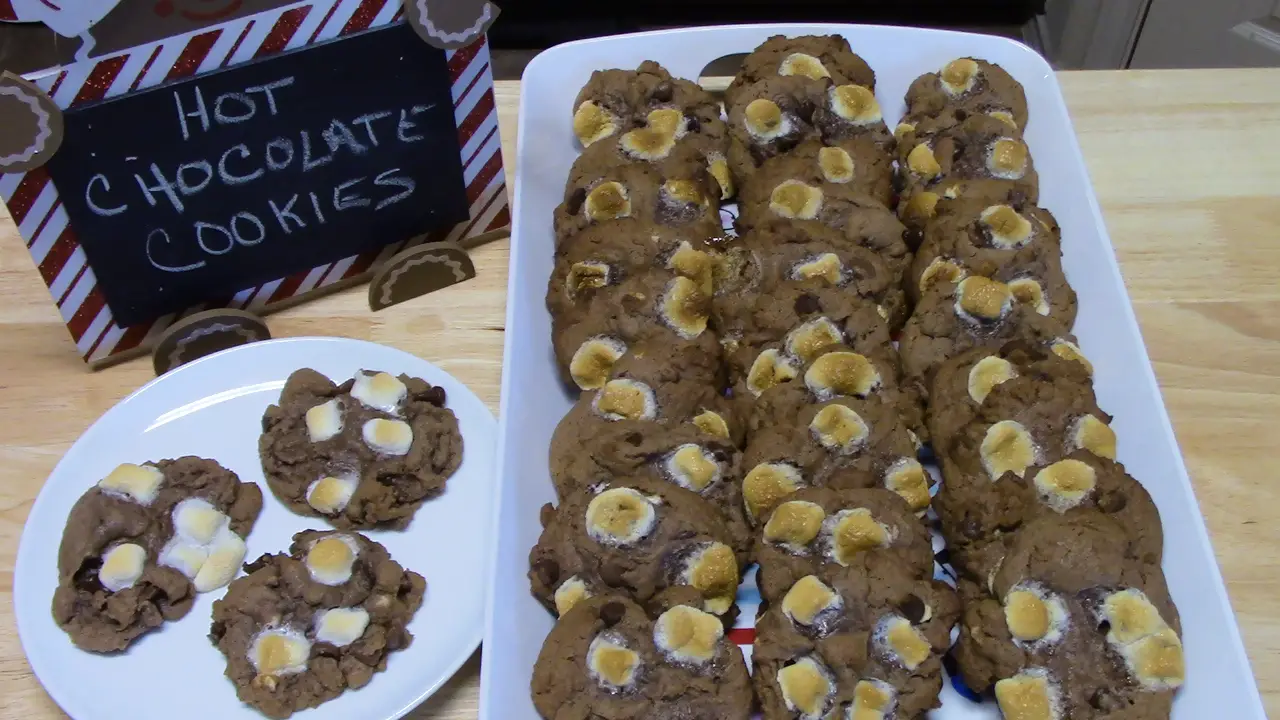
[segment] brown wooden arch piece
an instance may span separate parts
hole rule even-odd
[[[422,39],[433,46],[444,49],[455,49],[464,47],[485,33],[499,14],[499,8],[495,3],[484,0],[403,0],[406,17],[413,28]]]
[[[372,310],[380,310],[390,306],[473,278],[476,274],[473,262],[462,247],[450,242],[432,242],[416,246],[395,255],[378,269],[369,285],[368,303]]]
[[[41,166],[56,153],[62,142],[64,130],[62,112],[48,95],[36,85],[10,72],[2,72],[0,76],[0,136],[0,173],[24,172]]]
[[[264,320],[253,313],[235,309],[214,309],[193,314],[173,324],[161,335],[153,351],[153,366],[157,375],[161,375],[179,366],[221,350],[271,338],[269,330]]]

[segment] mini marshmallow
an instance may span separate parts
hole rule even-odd
[[[688,122],[683,112],[674,108],[659,108],[649,112],[646,118],[646,125],[657,132],[679,138],[686,134]]]
[[[999,248],[1008,250],[1025,246],[1032,238],[1032,226],[1029,220],[1017,212],[1013,207],[1006,205],[995,205],[985,208],[980,215],[980,221],[988,230],[991,244]]]
[[[801,324],[790,331],[785,338],[785,347],[788,353],[807,363],[814,359],[821,350],[829,346],[842,344],[845,336],[837,325],[826,317],[817,317]]]
[[[726,612],[735,600],[739,577],[737,558],[730,547],[720,542],[708,542],[698,548],[687,557],[681,576],[682,582],[693,587],[701,592],[705,599],[704,606],[707,611],[719,614]]]
[[[745,507],[750,518],[757,521],[762,518],[783,498],[800,489],[805,484],[799,469],[792,465],[780,462],[759,463],[744,476],[742,491]]]
[[[1117,437],[1115,432],[1108,424],[1091,414],[1084,414],[1073,423],[1069,444],[1072,449],[1085,449],[1100,457],[1112,460],[1116,459],[1117,449]]]
[[[728,424],[720,414],[710,410],[704,410],[691,420],[694,425],[704,432],[725,439],[731,439],[731,433]]]
[[[747,378],[747,387],[752,394],[757,397],[766,390],[775,386],[795,379],[799,375],[799,370],[794,360],[790,357],[782,354],[776,349],[771,348],[763,351],[757,356],[750,369]]]
[[[869,436],[870,430],[868,424],[857,412],[846,406],[833,403],[822,408],[815,415],[809,426],[812,435],[824,448],[842,455],[854,453],[861,449]]]
[[[778,68],[778,74],[782,76],[800,75],[815,80],[830,77],[829,73],[821,61],[816,57],[803,53],[792,53],[782,60]]]
[[[788,591],[782,601],[781,607],[783,614],[799,625],[811,627],[821,632],[823,623],[839,612],[843,605],[842,597],[815,575],[808,575],[797,581]]]
[[[1068,625],[1069,617],[1065,603],[1060,597],[1035,583],[1018,583],[1004,598],[1004,612],[1007,626],[1015,642],[1019,647],[1040,646],[1058,642],[1064,635]]]
[[[576,575],[566,579],[554,592],[554,602],[558,616],[563,616],[577,603],[592,596],[583,580]]]
[[[674,148],[676,144],[675,134],[662,132],[661,130],[649,127],[633,129],[624,134],[619,141],[619,146],[625,154],[633,158],[648,161],[656,161],[666,158]]]
[[[228,529],[224,529],[209,547],[209,555],[192,580],[197,592],[207,592],[225,586],[238,573],[247,551],[246,544],[241,537]]]
[[[408,392],[407,386],[400,379],[385,372],[380,372],[371,375],[363,371],[356,374],[354,384],[351,390],[351,395],[363,404],[368,407],[396,415],[401,405]]]
[[[848,351],[836,351],[827,353],[815,359],[803,377],[806,387],[818,398],[824,401],[836,396],[865,397],[881,386],[881,376],[874,364],[866,357],[860,354]]]
[[[1040,668],[1027,668],[1015,676],[998,681],[995,686],[995,694],[1004,720],[1059,720],[1062,716],[1061,705],[1056,684],[1052,682],[1046,669]]]
[[[720,200],[726,200],[733,196],[736,190],[732,174],[728,167],[727,160],[718,153],[708,153],[708,172],[720,188]]]
[[[281,676],[299,673],[306,670],[310,654],[311,646],[304,633],[291,627],[269,628],[260,632],[249,645],[248,658],[260,676]]]
[[[618,128],[617,122],[613,115],[594,102],[588,100],[581,103],[575,112],[573,119],[573,129],[575,134],[584,147],[615,133]]]
[[[1024,277],[1011,280],[1008,284],[1009,289],[1016,301],[1031,308],[1039,315],[1048,315],[1051,309],[1042,285],[1035,278]]]
[[[993,143],[989,150],[986,163],[988,171],[995,177],[1003,179],[1014,180],[1021,178],[1025,175],[1029,161],[1028,148],[1022,141],[1012,138],[1000,138]]]
[[[856,125],[869,125],[881,122],[883,118],[881,109],[872,90],[863,86],[850,84],[833,87],[828,91],[828,98],[831,108],[837,116]]]
[[[824,280],[831,286],[839,286],[844,280],[844,269],[837,254],[829,252],[814,256],[792,266],[790,274],[792,279],[801,280],[820,278]]]
[[[1056,355],[1065,359],[1072,360],[1078,362],[1085,367],[1091,377],[1093,373],[1093,367],[1091,363],[1085,356],[1079,346],[1075,343],[1064,338],[1057,338],[1050,343],[1050,350]]]
[[[331,644],[337,647],[344,647],[356,641],[364,634],[370,620],[368,611],[361,607],[348,607],[323,610],[316,614],[314,621],[315,637],[317,641]]]
[[[674,270],[681,275],[693,281],[695,285],[702,294],[709,297],[714,293],[715,262],[709,253],[694,249],[688,241],[682,241],[668,259],[667,267]]]
[[[905,618],[891,614],[879,621],[873,634],[873,641],[888,657],[909,670],[914,670],[927,660],[932,652],[932,648],[928,641],[912,623]]]
[[[576,301],[581,294],[588,290],[604,287],[611,282],[613,275],[612,266],[605,262],[587,261],[573,263],[565,279],[565,290],[570,299]]]
[[[854,690],[854,703],[848,710],[847,720],[883,720],[894,710],[896,692],[895,688],[890,684],[884,681],[875,679],[867,679],[858,681]]]
[[[144,506],[149,505],[153,502],[165,477],[158,469],[150,465],[139,465],[124,463],[114,469],[98,483],[98,487],[108,494],[119,497],[124,497]]]
[[[890,465],[886,470],[884,484],[886,488],[893,491],[905,500],[913,511],[922,511],[930,504],[931,500],[928,475],[924,468],[914,457],[901,457]]]
[[[362,428],[362,436],[366,444],[375,450],[383,454],[397,456],[407,455],[412,445],[413,439],[413,431],[409,424],[400,420],[391,420],[380,418],[375,418],[365,422]]]
[[[1003,317],[1009,312],[1013,304],[1013,294],[1009,287],[1003,283],[981,276],[969,276],[960,281],[956,288],[955,310],[957,314],[969,321],[978,323],[994,321]]]
[[[172,511],[173,524],[176,532],[183,538],[200,545],[207,545],[211,543],[220,530],[227,526],[230,519],[207,501],[201,498],[187,498],[178,503]]]
[[[348,505],[358,485],[359,479],[355,474],[345,474],[341,476],[325,476],[315,481],[308,487],[306,498],[309,505],[318,512],[328,515],[339,513]]]
[[[102,564],[98,572],[99,583],[110,592],[119,592],[132,586],[143,574],[148,553],[142,546],[131,543],[124,543],[113,547],[102,556]]]
[[[982,404],[993,388],[997,385],[1017,377],[1018,373],[1012,364],[1004,359],[994,355],[983,358],[970,369],[967,386],[969,396],[975,403]]]
[[[919,281],[919,289],[923,293],[936,283],[957,283],[967,276],[967,270],[955,261],[949,258],[939,256],[934,258],[921,274]]]
[[[1021,423],[1011,420],[1004,420],[991,425],[986,432],[980,447],[980,453],[983,465],[992,481],[996,481],[1008,471],[1022,478],[1028,468],[1035,463],[1038,452],[1030,433]]]
[[[960,58],[952,61],[942,68],[940,72],[940,85],[947,94],[954,96],[962,95],[972,89],[979,75],[979,66],[974,60],[967,58]]]
[[[792,219],[814,219],[822,208],[823,202],[823,193],[821,188],[808,185],[801,181],[789,178],[776,186],[771,193],[769,207],[773,213],[781,217]]]
[[[706,198],[699,184],[691,180],[675,179],[664,182],[660,189],[660,197],[669,204],[684,205],[706,205]]]
[[[822,506],[808,501],[788,501],[776,506],[763,530],[763,535],[766,541],[777,543],[798,550],[812,542],[818,535],[826,516]]]
[[[866,551],[889,546],[896,537],[893,529],[877,521],[869,510],[865,508],[843,509],[826,520],[826,532],[829,538],[829,552],[831,559],[843,566],[849,566],[858,555]]]
[[[831,671],[815,658],[806,656],[779,670],[777,674],[777,682],[787,709],[793,713],[797,713],[800,720],[818,720],[826,716],[836,689],[836,683]]]
[[[722,469],[712,454],[697,444],[689,443],[677,447],[667,458],[664,463],[664,471],[676,484],[699,493],[721,480]]]
[[[322,442],[338,435],[343,429],[343,420],[341,406],[336,398],[306,410],[305,419],[309,437],[312,442]]]
[[[844,149],[837,147],[823,147],[818,152],[817,161],[824,178],[829,182],[840,184],[849,183],[855,177],[855,166],[853,158]]]
[[[627,351],[627,345],[616,338],[601,336],[596,336],[585,341],[575,352],[570,363],[570,374],[581,390],[593,390],[603,387],[607,380],[612,367]]]
[[[931,179],[941,174],[941,167],[928,143],[923,142],[918,144],[908,153],[907,164],[911,172],[925,179]]]
[[[707,328],[709,316],[707,301],[708,297],[701,291],[695,281],[687,277],[680,276],[673,279],[669,284],[661,300],[662,316],[667,325],[677,332],[680,336],[689,339],[696,338]]]
[[[178,538],[174,538],[168,542],[162,550],[158,559],[159,565],[176,569],[189,579],[194,579],[208,559],[209,555],[209,549],[202,545],[198,545]]]
[[[610,421],[631,420],[655,420],[658,413],[656,395],[650,386],[640,381],[628,379],[614,379],[605,383],[592,400],[593,410],[599,415]]]
[[[602,633],[592,640],[588,649],[587,665],[591,676],[602,686],[612,689],[625,689],[633,685],[641,662],[639,654],[626,647],[622,638],[613,633]]]
[[[705,664],[715,658],[724,632],[723,622],[717,617],[692,607],[678,605],[661,614],[654,625],[654,644],[675,662],[697,665]]]
[[[768,141],[788,134],[794,129],[790,120],[782,111],[780,107],[772,101],[764,98],[757,98],[747,105],[744,111],[744,124],[750,135],[757,139]]]
[[[333,534],[321,538],[315,542],[309,550],[304,561],[312,580],[325,585],[332,586],[343,584],[350,579],[355,561],[359,553],[359,543],[349,535]]]
[[[1034,476],[1033,481],[1041,501],[1055,512],[1062,513],[1081,504],[1092,492],[1096,485],[1096,472],[1093,467],[1083,461],[1068,458],[1049,465],[1038,471]]]
[[[583,207],[588,218],[595,221],[600,221],[629,217],[632,209],[627,188],[619,182],[613,181],[607,181],[601,183],[592,189],[586,196]]]
[[[589,502],[586,512],[586,528],[589,535],[598,542],[616,546],[632,545],[645,537],[656,527],[657,514],[652,501],[634,488],[621,487],[606,490],[597,495]]]

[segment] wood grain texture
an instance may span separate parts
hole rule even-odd
[[[1280,434],[1280,206],[1280,71],[1076,72],[1059,76],[1166,402],[1201,504],[1269,713],[1280,715],[1280,620],[1272,614],[1280,588],[1280,486],[1268,476]],[[0,496],[0,716],[40,720],[63,717],[31,674],[14,631],[12,596],[14,558],[23,522],[45,477],[82,431],[103,412],[152,376],[143,359],[92,373],[84,367],[6,212],[0,215]],[[274,336],[341,335],[384,343],[424,357],[457,376],[497,412],[502,352],[508,245],[505,239],[473,250],[477,278],[376,314],[368,311],[361,286],[270,316]],[[479,669],[478,654],[434,697],[409,717],[469,720],[476,716]],[[498,82],[496,91],[508,178],[513,170],[518,82]]]

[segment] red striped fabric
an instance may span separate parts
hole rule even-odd
[[[32,206],[50,180],[47,170],[42,167],[38,167],[27,172],[14,193],[6,202],[15,225],[21,225]]]

